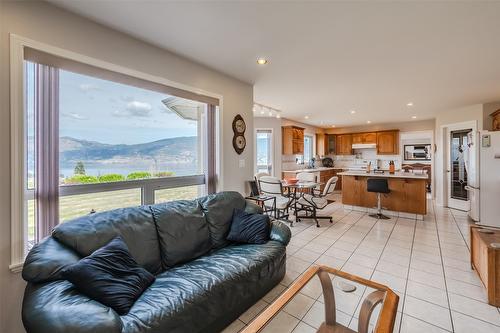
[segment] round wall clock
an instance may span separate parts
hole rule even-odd
[[[246,125],[240,114],[236,115],[233,121],[232,128],[233,126],[233,132],[236,134],[241,134],[243,135],[246,129]]]
[[[246,144],[246,140],[244,136],[242,135],[235,135],[233,138],[233,146],[235,150],[238,154],[240,154],[244,151]]]
[[[246,146],[246,140],[244,136],[245,131],[246,129],[246,125],[240,114],[236,115],[233,121],[232,126],[234,134],[233,139],[233,147],[238,154],[241,154],[244,150]]]

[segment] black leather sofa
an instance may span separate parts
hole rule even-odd
[[[222,192],[192,201],[179,201],[155,205],[120,209],[89,215],[61,224],[54,229],[52,236],[45,239],[34,247],[27,256],[23,270],[23,278],[28,282],[23,300],[22,319],[27,332],[64,333],[90,332],[95,333],[130,332],[219,332],[239,316],[283,279],[286,267],[285,261],[286,247],[291,237],[289,228],[280,222],[272,222],[270,241],[262,245],[232,244],[225,239],[230,227],[234,207],[257,213],[261,212],[259,206],[249,203],[237,192]],[[77,292],[71,283],[61,278],[61,270],[104,245],[117,235],[121,235],[127,244],[132,255],[140,265],[157,276],[156,281],[145,291],[126,315],[120,316],[112,309]],[[207,253],[200,253],[207,240],[210,247]],[[201,215],[204,219],[191,218],[195,215]]]

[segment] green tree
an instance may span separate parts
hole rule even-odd
[[[78,161],[74,169],[74,174],[77,175],[85,175],[86,173],[84,165],[82,161]]]
[[[124,181],[125,179],[125,177],[123,175],[119,174],[105,174],[98,177],[99,182],[103,183],[108,182]]]
[[[134,172],[127,175],[127,180],[131,180],[142,179],[151,178],[151,173],[142,171],[138,171],[140,172]]]

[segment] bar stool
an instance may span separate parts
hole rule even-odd
[[[389,219],[391,218],[382,214],[381,199],[381,193],[386,194],[391,192],[389,188],[387,179],[383,178],[368,178],[367,181],[367,192],[373,192],[377,193],[377,214],[369,214],[370,217],[381,219]]]

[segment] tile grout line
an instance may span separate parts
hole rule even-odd
[[[438,245],[440,256],[442,267],[444,284],[445,286],[446,296],[450,318],[452,330],[452,332],[455,332],[454,326],[454,322],[452,312],[451,306],[448,289],[446,278],[445,263],[444,265],[443,255],[441,247],[441,242],[439,234],[439,229],[437,228],[437,224],[436,209],[434,201],[433,204],[434,221],[436,225],[436,232],[438,239]],[[451,211],[449,212],[453,215]]]
[[[385,243],[381,253],[379,257],[377,258],[377,262],[371,274],[369,279],[371,280],[376,270],[376,268],[381,259],[382,256],[386,248],[390,238],[399,219],[399,217],[397,217],[396,221],[393,225]],[[355,310],[359,307],[359,305],[362,301],[362,299],[360,299],[357,304]],[[370,230],[369,233],[377,223],[380,223],[380,219],[377,219],[377,221],[374,225]],[[353,315],[350,320],[349,325],[350,326],[352,321],[354,317],[354,315]],[[364,293],[364,291],[362,296],[361,294],[361,298],[363,297]],[[354,250],[353,253],[355,252]]]
[[[405,285],[404,291],[402,297],[403,297],[401,311],[401,322],[399,327],[398,332],[401,333],[401,329],[404,312],[406,298],[410,271],[411,267],[412,257],[415,240],[417,221],[415,218],[412,241],[410,251],[410,255],[407,274],[406,276]]]

